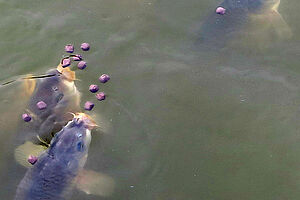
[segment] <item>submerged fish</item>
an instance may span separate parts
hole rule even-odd
[[[25,97],[30,96],[26,107],[26,112],[32,116],[32,120],[28,123],[21,122],[18,128],[16,137],[15,138],[15,144],[17,147],[15,151],[15,158],[18,163],[26,167],[31,166],[27,161],[28,155],[39,156],[40,151],[47,148],[52,138],[73,116],[69,113],[74,113],[80,111],[80,94],[77,89],[74,82],[76,73],[68,68],[63,68],[60,63],[56,69],[51,69],[43,76],[28,76],[22,81],[24,82],[23,95]],[[42,100],[48,106],[44,109],[39,109],[36,104]]]
[[[56,68],[49,70],[45,75],[39,76],[28,75],[15,78],[0,85],[1,91],[6,96],[3,96],[2,102],[8,101],[2,104],[2,114],[1,123],[2,121],[1,130],[2,135],[7,133],[7,141],[13,145],[3,145],[1,150],[3,154],[11,155],[11,152],[15,152],[14,157],[8,156],[3,159],[0,166],[8,171],[1,174],[0,179],[7,182],[1,189],[0,198],[10,195],[9,185],[17,185],[16,179],[11,179],[10,174],[23,169],[18,165],[16,165],[16,161],[23,166],[28,167],[31,165],[27,161],[29,155],[39,156],[42,151],[46,149],[55,133],[59,131],[73,116],[67,112],[76,112],[80,110],[80,94],[76,88],[74,83],[75,77],[75,73],[68,68],[62,68],[60,63]],[[32,116],[32,120],[27,123],[20,118],[24,112],[28,113]],[[47,108],[43,110],[39,110],[36,105],[38,101],[43,101],[47,104]]]
[[[113,182],[110,178],[97,174],[99,173],[88,171],[82,171],[86,161],[91,140],[91,129],[96,125],[88,115],[81,113],[75,115],[73,120],[68,123],[60,132],[58,132],[52,140],[49,148],[40,155],[37,161],[27,172],[25,176],[20,183],[17,189],[15,200],[39,200],[43,199],[52,200],[60,200],[65,199],[71,195],[71,191],[74,186],[88,193],[103,195],[110,193],[112,188]],[[108,191],[101,192],[105,189]]]
[[[67,112],[76,112],[80,110],[80,95],[74,83],[75,77],[75,73],[68,68],[62,68],[61,64],[55,69],[50,70],[45,74],[49,75],[42,78],[34,78],[28,77],[24,82],[25,88],[24,90],[27,96],[30,96],[27,107],[26,112],[32,116],[33,120],[29,123],[22,123],[17,137],[20,142],[18,143],[22,143],[25,141],[33,141],[35,144],[40,142],[36,136],[43,141],[50,142],[54,133],[60,130],[72,116]],[[36,104],[42,100],[47,106],[45,109],[39,109]]]
[[[225,0],[218,6],[225,9],[225,14],[216,13],[216,11],[209,15],[202,25],[201,27],[199,43],[210,44],[216,47],[223,47],[229,42],[238,37],[245,39],[249,37],[257,37],[255,38],[264,37],[271,37],[269,36],[263,36],[263,32],[267,32],[271,33],[275,32],[279,38],[290,38],[292,34],[291,30],[277,10],[281,0]]]

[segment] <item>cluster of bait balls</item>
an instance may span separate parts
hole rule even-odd
[[[77,65],[78,69],[82,70],[86,68],[87,64],[86,62],[82,60],[82,56],[79,54],[77,54],[63,59],[61,62],[63,68],[67,67],[71,65],[71,57],[73,61],[80,61]],[[101,92],[97,93],[99,91],[99,86],[94,84],[93,84],[89,86],[89,91],[93,93],[96,93],[96,98],[100,101],[101,101],[105,100],[106,96],[104,92]],[[105,83],[109,81],[110,79],[109,75],[105,74],[102,74],[99,78],[100,83]],[[92,110],[95,104],[91,101],[87,101],[84,106],[84,109],[89,111]],[[36,105],[39,110],[42,110],[47,108],[47,104],[43,101],[39,101]],[[65,51],[68,53],[73,53],[74,51],[74,46],[70,44],[69,44],[65,46]],[[82,43],[80,48],[84,51],[88,51],[90,49],[90,45],[87,43]],[[26,122],[28,122],[32,119],[30,115],[26,113],[22,114],[22,119]]]
[[[106,96],[104,92],[101,92],[97,93],[99,90],[99,86],[94,84],[93,84],[89,86],[89,91],[93,93],[96,93],[96,98],[100,101],[105,100]],[[110,80],[110,77],[106,74],[104,74],[99,77],[99,81],[102,83],[105,83]],[[93,109],[94,105],[94,103],[90,101],[87,101],[84,106],[85,111],[86,110],[90,110],[89,111]]]

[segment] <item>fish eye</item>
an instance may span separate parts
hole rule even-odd
[[[58,91],[58,87],[57,86],[53,86],[52,88],[54,91]]]
[[[84,146],[83,146],[82,142],[78,142],[77,145],[77,151],[83,151]]]
[[[80,138],[82,137],[82,134],[81,133],[77,133],[77,137]]]

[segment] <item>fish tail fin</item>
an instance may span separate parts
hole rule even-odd
[[[28,78],[24,79],[23,88],[23,93],[25,94],[22,94],[26,97],[31,96],[35,89],[36,85],[36,80],[34,79],[28,79],[30,78],[26,79]],[[33,76],[31,75],[27,75],[27,77]]]

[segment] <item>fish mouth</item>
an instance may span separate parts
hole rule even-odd
[[[87,129],[91,130],[96,127],[98,127],[98,126],[95,121],[92,117],[84,113],[79,113],[73,114],[72,112],[74,119],[73,117],[73,122],[74,120],[75,124],[79,124],[78,125],[83,123],[83,124]]]
[[[64,56],[66,57],[62,58],[59,64],[56,69],[57,69],[58,72],[63,75],[63,77],[67,80],[71,82],[75,80],[76,80],[76,76],[74,71],[73,71],[68,67],[62,67],[63,61],[65,59],[76,57],[76,55],[70,55],[68,56]]]
[[[63,68],[61,63],[57,66],[56,70],[68,81],[73,82],[75,79],[76,81],[76,76],[74,71],[72,71],[69,67]]]

